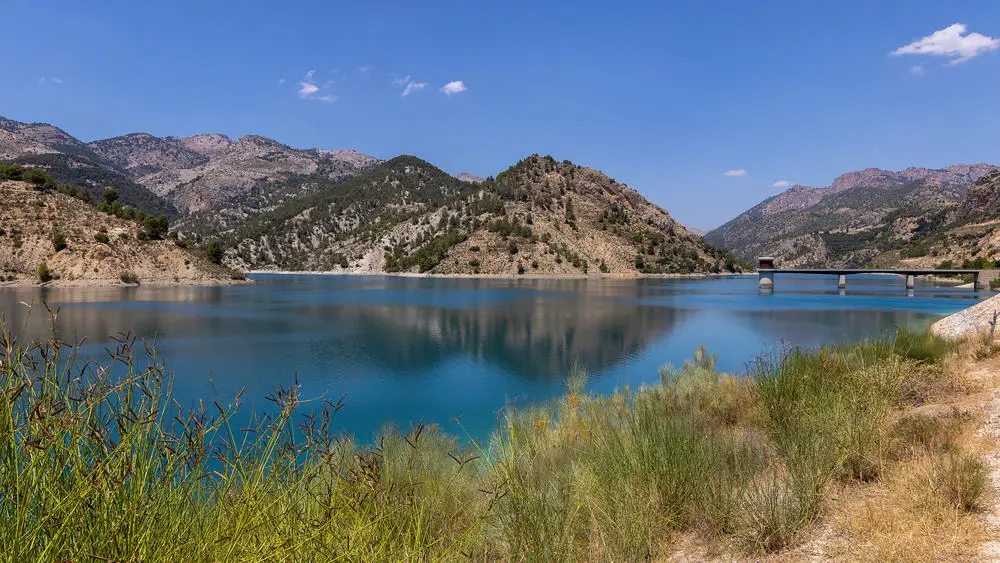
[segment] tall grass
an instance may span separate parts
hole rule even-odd
[[[55,333],[45,342],[23,342],[4,326],[0,339],[0,552],[6,560],[259,560],[508,559],[543,560],[656,558],[668,554],[675,534],[692,533],[754,553],[788,547],[819,513],[828,481],[878,480],[889,462],[892,441],[903,433],[893,429],[892,413],[923,388],[921,382],[945,356],[939,344],[914,335],[816,351],[790,350],[754,362],[748,378],[717,373],[714,358],[701,350],[680,368],[661,370],[661,384],[602,397],[586,394],[586,370],[575,367],[562,400],[517,410],[508,409],[487,445],[469,447],[421,422],[408,432],[387,428],[376,444],[360,445],[334,431],[339,403],[305,404],[296,385],[274,389],[271,414],[255,416],[247,426],[232,425],[240,397],[227,404],[212,402],[190,411],[172,399],[172,378],[159,367],[152,347],[137,355],[134,339],[119,337],[104,363],[82,365]],[[957,506],[975,507],[980,483],[971,461],[957,456],[933,481]],[[140,368],[139,355],[153,359]]]

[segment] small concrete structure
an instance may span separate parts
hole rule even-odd
[[[862,274],[892,274],[905,276],[905,288],[912,291],[915,287],[915,277],[921,275],[971,275],[973,279],[972,290],[988,289],[991,282],[1000,278],[1000,270],[994,269],[985,270],[965,269],[907,269],[903,268],[873,269],[858,269],[854,268],[834,269],[775,269],[773,257],[760,257],[758,261],[759,289],[772,290],[775,285],[774,274],[799,274],[838,275],[838,288],[842,290],[847,287],[847,275]]]
[[[770,257],[758,257],[758,264],[759,280],[758,285],[759,289],[766,290],[773,289],[774,283],[774,258]]]

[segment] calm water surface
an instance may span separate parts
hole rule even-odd
[[[460,436],[484,437],[494,425],[497,410],[510,400],[522,403],[543,400],[563,392],[563,378],[575,360],[587,366],[591,374],[590,387],[598,392],[659,381],[658,368],[665,364],[680,365],[701,344],[718,355],[720,369],[740,372],[754,355],[787,342],[810,346],[880,335],[901,326],[920,328],[985,296],[968,290],[922,285],[908,297],[901,279],[888,277],[850,278],[847,294],[839,295],[834,277],[778,277],[774,294],[760,295],[754,278],[706,280],[472,280],[383,277],[261,275],[255,285],[243,287],[0,289],[0,312],[17,327],[26,322],[31,335],[45,335],[46,321],[40,306],[29,317],[20,301],[59,307],[58,328],[62,340],[75,342],[85,338],[82,354],[100,358],[112,335],[125,332],[156,341],[159,357],[176,376],[176,393],[182,403],[191,404],[200,398],[229,398],[246,387],[244,410],[269,408],[264,398],[276,384],[292,383],[296,373],[305,397],[347,398],[338,418],[340,427],[366,441],[384,424],[393,422],[404,428],[421,419],[436,422]]]

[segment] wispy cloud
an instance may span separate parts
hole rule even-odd
[[[321,89],[314,81],[315,70],[310,70],[299,83],[300,87],[297,92],[298,96],[302,99],[314,100],[331,103],[337,100],[337,97],[329,94],[318,95]],[[328,81],[323,88],[328,88],[333,83]]]
[[[746,176],[747,172],[745,169],[732,169],[734,170],[729,170],[723,173],[723,176],[730,177],[741,177]]]
[[[57,77],[41,77],[38,82],[43,84],[47,82],[57,84],[62,84],[63,80]]]
[[[366,77],[371,73],[372,67],[369,65],[360,66],[357,70],[358,73]]]
[[[287,83],[285,78],[281,78],[277,80],[277,82],[279,85]]]
[[[918,66],[914,66],[910,69],[912,74],[916,75],[921,76],[925,74],[925,70],[923,66],[917,65]]]
[[[780,188],[785,188],[790,186],[791,182],[784,180],[780,180],[773,183],[771,187]]]
[[[1000,40],[995,39],[978,33],[968,33],[966,24],[956,23],[930,35],[899,48],[889,54],[893,56],[910,55],[926,55],[946,57],[951,57],[950,65],[960,64],[984,53],[997,50],[1000,46]]]
[[[411,76],[407,75],[406,77],[394,79],[393,82],[396,85],[403,86],[404,88],[401,96],[404,97],[408,96],[413,91],[422,89],[427,86],[427,82],[416,82],[412,80]]]
[[[445,93],[449,97],[453,94],[461,93],[467,91],[468,88],[465,85],[463,81],[453,81],[444,85],[440,90],[441,92]]]

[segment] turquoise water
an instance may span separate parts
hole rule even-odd
[[[602,392],[659,381],[658,368],[665,364],[680,365],[701,344],[718,355],[720,369],[741,372],[753,356],[785,343],[811,346],[875,336],[902,326],[921,328],[937,318],[965,308],[984,295],[969,290],[921,285],[908,297],[902,279],[890,277],[850,277],[847,293],[839,295],[834,277],[778,277],[774,294],[759,294],[755,278],[703,280],[650,279],[628,280],[489,280],[382,277],[260,275],[255,285],[238,287],[0,289],[0,310],[14,327],[27,322],[29,334],[44,337],[47,322],[40,306],[27,319],[23,303],[45,302],[59,310],[58,331],[63,341],[80,342],[83,356],[100,358],[112,335],[125,331],[156,342],[159,357],[175,373],[177,398],[188,406],[200,398],[228,399],[245,387],[244,412],[269,408],[265,398],[276,385],[298,381],[306,398],[346,398],[337,420],[339,427],[366,441],[384,424],[393,422],[404,428],[419,420],[434,422],[461,436],[484,437],[494,425],[497,411],[509,402],[523,403],[544,400],[563,392],[563,378],[576,360],[588,367],[592,391]]]

